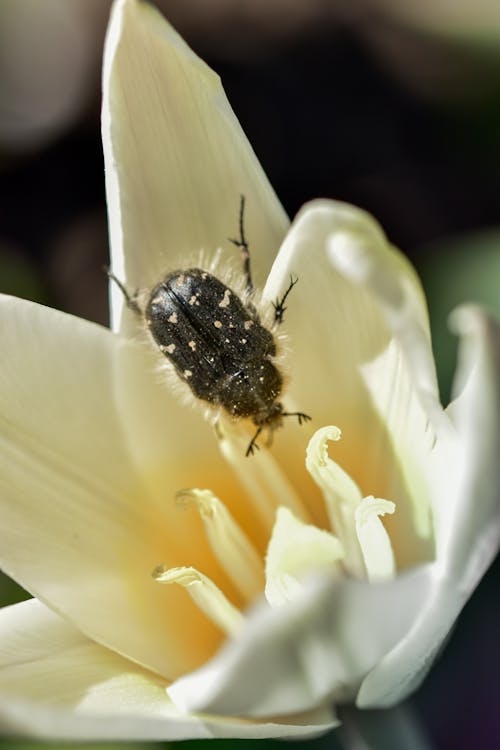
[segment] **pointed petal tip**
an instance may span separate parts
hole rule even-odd
[[[111,10],[106,42],[106,46],[116,50],[116,42],[129,33],[131,40],[140,33],[145,31],[150,34],[160,36],[171,44],[186,60],[190,59],[207,77],[219,82],[219,77],[188,45],[163,14],[155,6],[141,0],[114,0]]]

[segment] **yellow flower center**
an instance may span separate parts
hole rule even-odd
[[[236,465],[242,482],[255,502],[254,510],[267,534],[262,548],[267,548],[264,558],[245,530],[230,513],[224,502],[208,489],[190,489],[180,491],[177,496],[177,505],[195,508],[200,518],[210,549],[240,598],[239,607],[207,575],[193,567],[169,567],[162,564],[153,571],[153,577],[158,583],[183,586],[197,607],[219,629],[228,635],[234,634],[244,622],[243,610],[263,593],[270,606],[279,606],[295,598],[312,575],[348,575],[360,579],[374,581],[391,580],[396,574],[396,564],[390,538],[381,520],[382,515],[395,513],[395,504],[385,499],[363,495],[358,485],[328,454],[328,443],[340,441],[341,433],[337,427],[327,426],[316,431],[309,442],[306,453],[306,469],[321,491],[328,521],[328,529],[319,528],[314,522],[310,511],[281,472],[267,450],[260,457],[259,471],[245,458],[238,437],[228,438],[222,430],[219,435],[221,450],[230,464]]]

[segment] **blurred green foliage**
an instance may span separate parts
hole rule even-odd
[[[42,303],[48,302],[48,295],[47,291],[44,287],[37,269],[33,262],[17,253],[11,252],[6,252],[3,248],[0,254],[0,292]]]

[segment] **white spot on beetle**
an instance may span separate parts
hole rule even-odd
[[[218,320],[215,320],[214,322],[214,326],[219,329],[222,327],[222,322]]]
[[[196,351],[196,342],[193,340],[192,340],[188,342],[188,345],[194,353],[195,349]]]
[[[176,345],[172,343],[167,346],[163,346],[162,349],[163,350],[170,354],[171,354],[175,351],[176,347]]]
[[[244,324],[244,329],[248,331],[253,325],[254,323],[254,321],[249,319],[250,320],[245,321]]]
[[[178,320],[177,314],[178,313],[174,312],[169,316],[168,321],[175,324]]]
[[[240,342],[241,344],[245,344],[247,343],[247,339],[246,338],[242,338],[241,340],[240,338]]]
[[[186,379],[190,378],[192,375],[192,371],[191,371],[188,369],[187,369],[183,371],[183,374]]]
[[[197,302],[197,298],[196,293],[194,296],[193,294],[189,300],[189,305],[192,306]]]
[[[230,302],[231,291],[227,288],[224,293],[223,299],[220,301],[218,306],[221,308],[225,308],[229,306]]]

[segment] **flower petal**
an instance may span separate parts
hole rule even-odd
[[[162,560],[173,566],[189,562],[200,567],[219,584],[221,579],[201,529],[196,529],[187,515],[169,507],[169,494],[165,495],[163,509],[134,469],[115,404],[114,368],[119,351],[136,348],[103,328],[32,303],[2,296],[0,300],[3,363],[0,374],[1,461],[0,506],[0,563],[3,569],[36,595],[77,625],[86,635],[170,677],[203,662],[220,641],[220,636],[182,592],[156,585],[150,574]],[[163,458],[162,470],[168,477],[169,455]],[[177,487],[170,487],[171,507]]]
[[[324,732],[336,723],[328,710],[297,718],[295,723],[278,722],[258,723],[226,717],[189,716],[180,713],[170,701],[165,691],[165,681],[89,640],[35,599],[0,611],[0,729],[3,734],[19,734],[48,739],[87,740],[177,740],[193,738],[238,737],[308,736]]]
[[[457,441],[436,444],[435,495],[442,495],[435,500],[437,559],[431,593],[410,630],[398,645],[367,677],[361,687],[357,702],[360,707],[379,707],[393,705],[417,687],[425,675],[460,611],[500,547],[500,481],[498,457],[500,448],[500,325],[477,308],[465,307],[456,311],[453,317],[453,326],[462,337],[455,391],[461,393],[448,411],[457,430]]]
[[[394,549],[399,570],[434,557],[429,495],[424,468],[436,434],[429,424],[431,416],[440,425],[444,418],[438,398],[424,298],[412,267],[388,242],[375,220],[361,209],[343,203],[321,200],[305,206],[297,216],[273,266],[263,295],[270,301],[280,297],[289,284],[291,274],[299,279],[288,300],[285,325],[290,334],[290,385],[283,399],[287,409],[301,409],[312,416],[312,423],[294,431],[287,424],[274,450],[299,484],[302,480],[301,458],[305,444],[317,428],[333,423],[342,430],[342,439],[334,449],[335,461],[354,479],[364,496],[373,495],[397,502],[399,512],[386,521],[391,538],[400,540]]]
[[[457,578],[468,595],[474,589],[500,547],[500,466],[498,458],[500,453],[500,323],[477,307],[465,306],[454,311],[451,321],[454,331],[461,336],[458,366],[454,389],[456,398],[449,410],[460,443],[462,463],[456,467],[459,478],[456,485],[458,493],[452,504],[448,501],[448,512],[446,519],[442,513],[438,534],[438,554],[448,574]]]
[[[401,701],[418,687],[426,675],[467,598],[457,581],[443,577],[437,564],[432,565],[433,576],[427,597],[418,611],[414,612],[414,617],[408,628],[394,648],[390,650],[368,674],[362,682],[356,700],[356,705],[360,708],[383,708],[393,706]]]
[[[180,709],[208,711],[212,713],[259,717],[304,711],[323,703],[351,700],[363,677],[407,632],[426,599],[432,580],[432,566],[422,566],[387,583],[371,584],[344,578],[310,582],[293,602],[276,608],[262,606],[254,609],[237,639],[229,642],[211,661],[195,672],[174,682],[168,689],[169,695]],[[397,616],[389,617],[390,612],[397,612]]]
[[[103,79],[103,136],[113,267],[116,274],[132,288],[156,283],[174,264],[184,264],[202,249],[211,254],[223,244],[226,255],[238,262],[237,251],[226,239],[236,234],[240,193],[246,196],[246,225],[257,284],[262,285],[280,242],[288,226],[288,220],[227,100],[217,75],[200,60],[154,8],[132,0],[118,0],[114,6],[106,40]],[[123,300],[117,288],[113,293],[113,317],[117,323]]]

